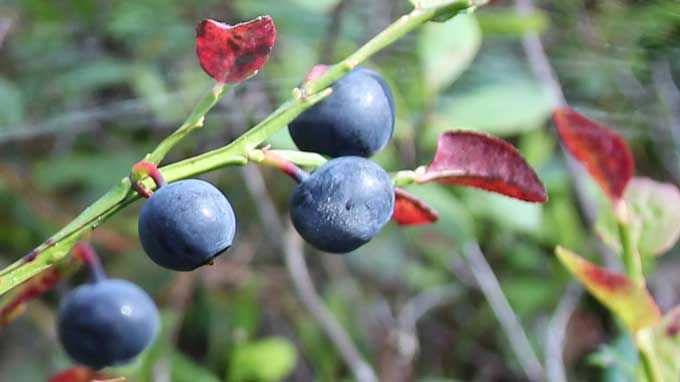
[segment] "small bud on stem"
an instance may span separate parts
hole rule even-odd
[[[156,185],[157,189],[167,184],[162,174],[155,164],[145,161],[141,161],[134,164],[131,171],[130,178],[132,183],[132,187],[138,194],[147,199],[153,195],[153,191],[140,181],[146,176],[150,176]]]

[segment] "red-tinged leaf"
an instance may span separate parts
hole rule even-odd
[[[64,278],[76,271],[82,262],[90,262],[94,252],[92,248],[85,242],[79,242],[73,248],[73,259],[42,271],[16,288],[13,293],[3,297],[0,301],[0,327],[7,326],[21,315],[25,310],[27,303],[50,290],[59,282]],[[30,254],[26,257],[35,257],[35,251]]]
[[[607,195],[614,200],[620,199],[623,195],[626,187],[634,173],[634,161],[631,153],[624,139],[617,133],[609,128],[582,115],[567,107],[554,111],[553,118],[562,141],[570,153],[585,166],[588,171]]]
[[[76,366],[63,371],[49,378],[47,382],[91,382],[97,380],[111,380],[111,377],[104,374],[98,373],[95,371],[86,367]]]
[[[606,307],[619,316],[634,334],[641,329],[656,326],[660,321],[661,315],[658,307],[647,289],[636,284],[623,274],[611,271],[598,266],[586,260],[574,253],[561,247],[556,247],[556,253],[559,259],[568,270],[585,285],[592,295],[596,297]]]
[[[430,224],[438,220],[438,213],[419,198],[399,188],[395,188],[395,203],[394,212],[392,218],[394,220],[400,225],[419,225]]]
[[[474,187],[498,193],[518,199],[531,202],[546,202],[548,198],[545,189],[535,173],[518,151],[510,144],[497,138],[484,134],[468,131],[448,131],[439,136],[435,157],[424,172],[418,173],[416,177],[416,182],[423,183],[435,181],[439,183]]]
[[[253,20],[231,26],[211,19],[205,19],[196,26],[196,40],[197,46],[196,51],[200,64],[207,73],[217,81],[223,83],[236,83],[244,80],[258,72],[265,64],[276,41],[276,28],[271,16],[262,16]]]
[[[40,296],[49,290],[62,279],[62,273],[59,268],[55,267],[41,272],[36,276],[29,280],[20,287],[20,291],[5,305],[0,310],[0,326],[6,326],[20,316],[24,312],[27,302]]]

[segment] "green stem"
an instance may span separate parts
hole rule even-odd
[[[416,182],[416,171],[410,170],[402,170],[393,175],[393,182],[396,187],[403,187],[412,184]]]
[[[462,0],[458,1],[450,1],[442,5],[429,8],[417,8],[408,14],[402,16],[396,21],[370,40],[351,55],[337,64],[332,66],[321,76],[317,79],[306,84],[304,90],[306,94],[312,94],[331,85],[338,79],[354,69],[357,65],[422,24],[443,14],[449,13],[453,14],[469,8],[475,6],[474,2],[469,0]]]
[[[272,149],[267,151],[269,152],[286,159],[294,163],[299,166],[306,167],[316,168],[326,163],[327,159],[317,153],[288,150],[282,150]],[[250,161],[258,163],[264,160],[264,155],[263,150],[252,150],[249,154]]]
[[[642,270],[641,257],[637,245],[636,240],[631,230],[629,214],[628,215],[627,206],[623,200],[615,206],[616,214],[617,226],[619,237],[622,247],[622,255],[626,273],[631,280],[637,284],[643,287],[645,286],[645,278]]]
[[[635,336],[635,342],[637,345],[645,374],[647,376],[648,382],[652,382],[663,381],[660,371],[660,366],[654,350],[654,343],[652,329],[641,329]]]
[[[284,127],[302,112],[329,95],[332,90],[327,88],[364,60],[420,25],[440,15],[454,13],[481,4],[481,1],[461,0],[452,0],[427,9],[416,8],[411,13],[400,18],[382,32],[340,63],[335,65],[316,80],[306,84],[303,93],[297,89],[293,92],[293,96],[263,121],[226,146],[161,168],[161,172],[169,183],[230,165],[245,165],[248,161],[248,154],[269,137]],[[88,207],[66,226],[31,252],[36,256],[26,257],[18,260],[0,272],[0,295],[66,258],[73,245],[86,233],[96,228],[111,216],[139,198],[132,190],[129,178],[125,177],[107,193]],[[155,150],[143,159],[157,165],[173,147],[192,131],[202,126],[205,114],[218,102],[226,90],[218,84],[201,100],[187,119],[178,130],[161,142]],[[147,178],[144,183],[154,189],[153,183]]]
[[[619,200],[614,206],[619,237],[622,247],[622,255],[626,273],[631,280],[638,285],[645,288],[645,278],[642,268],[641,257],[638,248],[637,243],[632,231],[630,215],[628,210],[628,206],[624,200]],[[662,381],[657,357],[655,353],[653,340],[650,329],[643,329],[633,334],[640,356],[644,372],[649,382]]]
[[[203,126],[205,116],[224,95],[231,86],[225,86],[225,84],[217,83],[199,102],[195,107],[189,116],[177,130],[172,134],[159,143],[152,153],[148,154],[144,160],[152,163],[158,165],[172,148],[186,136],[194,130]]]

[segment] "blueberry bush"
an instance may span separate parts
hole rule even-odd
[[[537,10],[531,1],[429,0],[357,2],[352,0],[227,2],[127,1],[97,4],[11,1],[0,6],[0,189],[0,262],[0,380],[66,382],[103,381],[371,381],[542,380],[671,381],[680,378],[680,297],[672,252],[680,235],[680,199],[676,131],[680,114],[680,92],[675,84],[679,7],[665,2],[541,2]]]

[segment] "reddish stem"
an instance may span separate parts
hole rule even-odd
[[[90,271],[93,282],[97,282],[105,279],[106,275],[101,264],[101,262],[94,249],[89,243],[83,242],[79,242],[74,248],[74,255],[84,262]]]
[[[306,171],[296,165],[287,159],[271,152],[271,151],[264,149],[262,150],[264,158],[261,163],[271,167],[276,168],[288,175],[292,178],[299,183],[305,179],[310,175]]]
[[[9,303],[0,309],[0,326],[6,326],[19,316],[20,316],[27,303],[31,300],[36,298],[43,294],[49,290],[62,279],[62,274],[58,268],[52,268],[44,271],[40,274],[28,281],[23,287],[20,293]]]
[[[304,82],[305,83],[311,82],[321,77],[329,68],[329,65],[320,64],[315,66],[307,73],[305,77]]]
[[[140,181],[146,176],[152,177],[157,189],[166,185],[167,183],[162,174],[155,164],[145,161],[141,161],[134,164],[132,168],[130,177],[132,184],[132,188],[141,196],[148,199],[153,194],[152,190]]]

